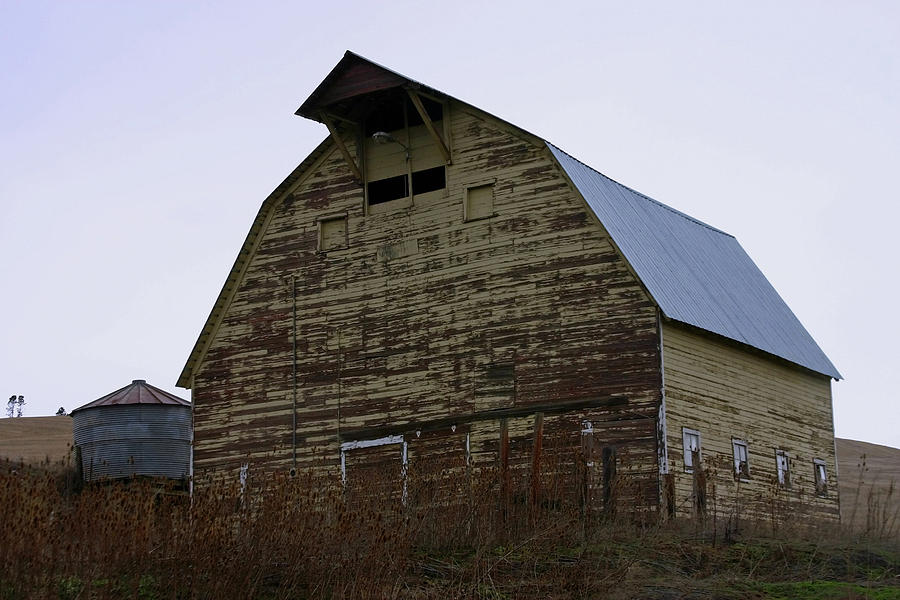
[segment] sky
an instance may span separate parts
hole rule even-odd
[[[836,435],[900,448],[900,413],[896,397],[900,327],[897,316],[900,134],[900,4],[893,2],[480,2],[312,3],[290,2],[61,2],[0,0],[0,364],[0,394],[26,396],[25,416],[51,415],[61,406],[70,410],[139,379],[188,398],[175,383],[263,199],[328,135],[323,126],[292,114],[348,49],[505,119],[551,142],[616,180],[736,236],[846,379],[833,384]]]

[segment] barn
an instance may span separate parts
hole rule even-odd
[[[177,383],[192,392],[195,472],[235,478],[250,472],[326,470],[352,488],[370,468],[388,465],[400,481],[448,456],[463,470],[496,469],[528,490],[526,502],[545,495],[608,509],[613,482],[628,482],[614,501],[666,516],[703,514],[712,489],[719,502],[738,502],[762,512],[775,496],[791,514],[824,519],[839,519],[830,382],[841,375],[733,236],[619,184],[539,137],[467,103],[348,52],[296,112],[325,125],[328,137],[264,200]]]

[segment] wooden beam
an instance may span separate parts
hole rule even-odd
[[[331,118],[326,113],[321,113],[320,116],[328,129],[332,137],[335,141],[345,160],[349,165],[354,176],[359,183],[362,184],[363,180],[359,167],[357,166],[350,153],[339,134]]]
[[[463,413],[453,416],[425,421],[414,421],[403,424],[371,427],[339,432],[339,438],[342,442],[363,439],[372,439],[390,435],[408,434],[415,431],[431,431],[449,428],[453,425],[463,427],[475,422],[506,419],[534,415],[538,413],[549,414],[558,414],[596,408],[620,408],[628,405],[628,397],[617,395],[602,398],[582,399],[570,401],[558,401],[505,408],[492,409],[475,413]]]
[[[407,88],[407,92],[412,102],[423,121],[426,127],[439,149],[447,165],[451,163],[450,153],[443,139],[436,129],[425,109],[417,93],[412,90]]]
[[[356,126],[360,123],[344,117],[330,112],[324,111],[320,111],[320,116],[324,115],[331,119],[332,121],[336,121],[346,123],[350,125]]]

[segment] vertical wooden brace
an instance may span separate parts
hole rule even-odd
[[[537,506],[540,500],[540,492],[541,480],[540,473],[542,453],[543,425],[543,414],[538,412],[535,416],[534,435],[531,480],[531,506]]]
[[[504,520],[506,520],[509,507],[510,483],[509,460],[509,439],[508,420],[503,417],[500,422],[500,427],[499,454],[501,474],[501,503],[502,501],[501,513]]]
[[[605,446],[602,450],[603,502],[605,512],[609,515],[615,514],[616,508],[616,497],[618,484],[616,480],[617,461],[616,450],[614,447]]]

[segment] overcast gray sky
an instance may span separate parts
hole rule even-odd
[[[893,2],[510,2],[301,3],[57,2],[0,0],[0,397],[25,394],[27,416],[53,414],[60,405],[70,410],[140,378],[186,397],[174,384],[263,198],[328,134],[323,126],[292,115],[347,48],[513,122],[547,139],[612,178],[735,235],[847,379],[833,384],[837,435],[900,447],[900,410],[897,406],[898,347],[898,169],[900,154],[900,4]]]

